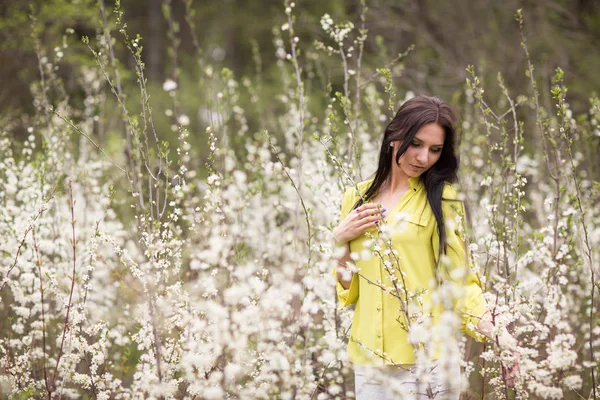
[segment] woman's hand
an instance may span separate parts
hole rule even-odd
[[[370,228],[374,226],[385,217],[384,213],[385,209],[378,204],[366,203],[356,209],[351,211],[346,217],[333,231],[336,243],[343,244],[348,242],[356,238]]]
[[[520,353],[514,350],[517,343],[515,339],[504,329],[502,333],[498,338],[498,344],[501,351],[506,351],[510,352],[509,360],[505,362],[501,361],[502,375],[508,387],[514,387],[520,369],[519,365],[521,356]]]
[[[502,367],[502,374],[507,386],[512,388],[515,384],[516,379],[519,374],[519,363],[521,358],[520,353],[515,351],[511,351],[511,361],[506,363],[501,363]]]
[[[337,276],[338,280],[346,290],[350,287],[352,276],[352,272],[346,267],[347,263],[351,262],[350,253],[350,249],[346,244],[374,226],[386,216],[382,214],[385,210],[378,204],[372,204],[368,203],[362,205],[356,209],[351,211],[346,217],[333,231],[335,243],[344,245],[345,251],[344,255],[338,258]]]
[[[517,342],[504,327],[502,329],[499,335],[493,335],[494,326],[490,312],[488,310],[482,317],[477,327],[479,331],[491,340],[498,345],[500,351],[506,351],[510,352],[510,360],[505,363],[501,361],[501,372],[505,382],[508,387],[514,387],[515,382],[519,372],[520,353],[514,350],[517,346]]]

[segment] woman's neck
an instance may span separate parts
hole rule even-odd
[[[386,191],[391,195],[398,193],[402,193],[406,191],[409,187],[409,177],[402,171],[400,167],[395,167],[397,168],[393,168],[389,175],[387,180],[385,186]]]

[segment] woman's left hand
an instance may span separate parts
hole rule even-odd
[[[492,335],[492,331],[494,330],[494,324],[490,313],[488,310],[482,317],[477,327],[479,331],[492,340],[496,344],[498,345],[500,351],[510,352],[510,360],[505,363],[501,361],[501,374],[507,386],[513,388],[520,370],[520,362],[521,356],[518,351],[514,350],[517,346],[517,342],[509,333],[506,328],[502,328],[501,333],[497,336]]]
[[[512,350],[511,355],[512,361],[508,362],[506,366],[501,361],[502,369],[502,375],[508,387],[514,387],[517,377],[519,373],[520,369],[519,365],[521,356],[518,352]]]

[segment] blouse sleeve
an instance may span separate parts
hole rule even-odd
[[[455,303],[454,307],[461,319],[462,330],[477,340],[483,342],[486,338],[476,330],[477,325],[487,310],[487,305],[482,290],[481,279],[472,271],[473,261],[469,251],[465,244],[466,215],[463,202],[458,199],[457,191],[450,185],[446,185],[443,191],[442,200],[442,212],[444,220],[446,236],[446,260],[438,265],[443,271],[442,275],[444,279],[460,284],[463,288],[462,294]],[[432,242],[435,258],[437,262],[439,247],[439,235],[436,227],[432,238]]]
[[[334,266],[332,273],[335,278],[336,276],[336,291],[339,303],[338,307],[340,309],[357,302],[359,293],[359,278],[357,274],[353,274],[349,288],[345,290],[337,278],[337,266]],[[356,190],[353,186],[344,193],[342,200],[340,221],[346,217],[351,210],[354,203],[357,200],[355,195]]]

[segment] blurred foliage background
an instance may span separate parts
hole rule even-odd
[[[194,152],[199,156],[191,165],[203,176],[207,153],[205,130],[208,125],[221,132],[221,140],[242,158],[247,140],[262,141],[264,129],[283,141],[290,124],[281,119],[296,96],[297,83],[291,62],[284,60],[290,46],[286,23],[285,4],[282,0],[241,1],[155,0],[118,2],[90,0],[35,0],[3,2],[0,9],[0,123],[9,125],[14,140],[21,142],[43,109],[33,100],[40,89],[40,72],[46,59],[65,89],[46,94],[54,107],[65,99],[74,110],[81,110],[92,89],[107,97],[97,109],[98,120],[92,136],[113,155],[121,153],[124,128],[120,107],[107,84],[91,89],[83,77],[101,72],[91,51],[102,51],[107,28],[112,38],[117,64],[105,66],[107,75],[113,77],[118,69],[129,114],[141,116],[141,98],[131,42],[138,37],[158,139],[176,145],[178,125],[186,125]],[[472,1],[367,0],[364,27],[367,31],[360,71],[362,83],[378,75],[378,68],[390,67],[395,106],[407,93],[436,95],[454,104],[463,118],[467,106],[469,65],[474,65],[488,104],[502,114],[508,105],[497,80],[500,73],[512,97],[532,100],[532,87],[515,12],[521,8],[525,19],[524,35],[527,39],[542,108],[552,115],[557,111],[551,95],[552,79],[557,68],[563,69],[569,108],[583,125],[591,122],[590,101],[600,90],[600,76],[596,73],[600,60],[600,2],[591,0]],[[326,13],[336,22],[351,21],[356,27],[346,44],[354,40],[354,56],[346,69],[356,69],[362,5],[360,1],[297,0],[294,10],[294,35],[298,37],[299,61],[309,116],[323,116],[335,92],[344,92],[344,70],[340,55],[318,49],[317,42],[337,47],[319,22]],[[584,165],[595,179],[600,176],[600,132],[582,139]],[[530,150],[543,147],[532,117],[533,101],[523,101],[518,117],[525,122],[525,147]],[[371,119],[368,123],[369,134],[378,137],[385,124]],[[379,92],[385,92],[386,80],[379,75],[374,81]],[[178,84],[177,93],[164,89],[163,84],[171,79]],[[127,36],[120,31],[116,8],[120,10]],[[89,49],[82,37],[90,37]],[[314,127],[305,133],[312,136]],[[338,117],[342,115],[338,102]]]
[[[515,10],[522,8],[527,22],[525,28],[544,106],[551,109],[550,86],[555,67],[565,69],[571,109],[576,115],[589,109],[588,97],[600,89],[600,76],[597,72],[600,59],[600,2],[592,0],[535,0],[479,1],[455,0],[446,2],[411,0],[372,0],[367,3],[368,9],[365,23],[368,33],[363,61],[364,76],[368,76],[414,44],[414,51],[392,69],[396,91],[432,94],[451,100],[464,89],[467,65],[475,64],[486,90],[494,90],[495,85],[485,85],[486,81],[495,81],[497,72],[502,72],[509,88],[525,88],[529,79],[525,74],[524,54],[521,50],[518,25],[514,19]],[[140,34],[144,48],[143,57],[155,107],[170,100],[160,88],[164,80],[177,71],[184,110],[191,117],[191,132],[202,132],[207,123],[197,111],[210,95],[209,85],[185,84],[199,82],[202,64],[230,68],[237,79],[261,77],[260,102],[253,105],[254,115],[244,103],[249,104],[250,96],[240,98],[252,131],[278,106],[269,95],[281,85],[276,63],[273,28],[279,28],[285,21],[283,1],[277,0],[246,1],[238,0],[204,1],[193,0],[125,0],[121,5],[130,35]],[[72,101],[85,98],[72,70],[95,62],[79,39],[84,35],[92,38],[100,32],[101,18],[97,2],[92,0],[28,0],[24,1],[3,1],[0,8],[0,119],[17,118],[34,110],[30,85],[40,76],[31,19],[36,21],[41,50],[54,57],[63,45],[69,45],[69,52],[61,58],[59,74]],[[326,39],[318,21],[327,12],[334,20],[359,22],[360,1],[338,1],[298,0],[296,6],[296,32],[303,46],[312,47],[313,41]],[[303,70],[313,90],[327,91],[328,79],[336,88],[343,78],[342,71],[324,64],[323,58],[311,58],[307,50]],[[169,38],[169,22],[164,13],[164,4],[169,4],[179,39],[176,66],[169,52],[174,43]],[[124,71],[133,70],[134,60],[118,39],[115,46]],[[193,12],[194,33],[186,22],[186,4]],[[107,15],[111,13],[114,3],[106,2]],[[499,93],[488,92],[489,99],[494,99]],[[165,121],[159,126],[169,128]]]

